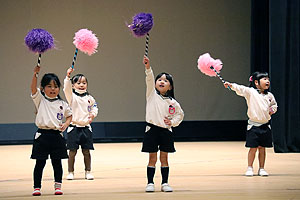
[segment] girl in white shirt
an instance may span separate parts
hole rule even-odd
[[[246,144],[245,146],[250,148],[248,155],[248,167],[245,176],[253,176],[253,164],[255,157],[257,149],[259,153],[258,152],[259,166],[258,175],[263,176],[267,176],[269,175],[264,168],[266,156],[266,152],[265,148],[273,147],[272,140],[272,136],[270,123],[271,117],[277,110],[277,103],[272,93],[268,91],[270,85],[270,81],[267,73],[255,72],[249,79],[250,83],[249,87],[244,86],[233,83],[225,82],[224,85],[227,89],[228,86],[232,88],[232,90],[236,92],[236,94],[245,98],[248,106],[247,114],[249,118],[248,123],[246,137]]]
[[[72,121],[67,131],[67,147],[69,151],[68,169],[69,173],[66,180],[74,180],[74,169],[75,157],[80,145],[83,153],[85,168],[85,178],[88,180],[92,180],[95,178],[91,173],[91,157],[90,150],[94,150],[93,141],[92,129],[90,124],[97,115],[98,111],[97,104],[95,100],[87,91],[88,83],[87,79],[84,75],[80,74],[74,75],[71,80],[70,76],[74,69],[70,67],[67,71],[67,75],[64,81],[64,89],[65,96],[68,102],[72,109],[73,113]]]
[[[55,190],[55,195],[63,195],[61,188],[63,171],[62,166],[61,159],[68,158],[65,140],[62,133],[68,126],[70,124],[72,117],[72,113],[70,108],[66,102],[61,99],[59,95],[60,87],[60,82],[57,76],[52,73],[45,74],[41,81],[41,87],[37,89],[37,79],[40,67],[35,67],[31,85],[31,94],[37,113],[35,123],[38,128],[34,139],[31,157],[32,159],[36,159],[36,163],[33,176],[34,178],[34,190],[32,194],[34,196],[41,196],[41,183],[43,171],[47,160],[50,154],[52,166],[53,166],[55,182],[54,186]],[[66,122],[62,122],[63,118],[66,118]]]
[[[167,73],[160,73],[154,80],[154,75],[150,65],[148,57],[144,56],[143,62],[146,69],[145,74],[146,72],[146,119],[147,125],[143,143],[142,152],[149,152],[149,162],[147,168],[147,173],[148,183],[146,187],[146,192],[154,192],[155,188],[153,179],[155,172],[155,167],[157,160],[157,153],[159,149],[160,151],[161,172],[162,178],[161,191],[166,192],[173,192],[172,188],[168,184],[169,169],[168,160],[168,153],[172,153],[175,152],[174,144],[174,140],[171,127],[176,127],[182,122],[184,115],[179,103],[174,99],[174,88],[173,79],[171,75]]]

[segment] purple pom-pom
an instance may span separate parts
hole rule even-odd
[[[152,29],[153,25],[153,18],[151,13],[139,13],[133,17],[133,20],[131,24],[129,25],[128,26],[135,36],[140,37],[145,35]]]
[[[24,39],[25,41],[25,43],[32,52],[37,53],[43,53],[49,49],[53,48],[54,46],[54,40],[51,34],[47,31],[43,29],[31,29],[33,30],[29,31]]]

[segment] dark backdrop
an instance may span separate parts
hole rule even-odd
[[[299,67],[299,29],[300,25],[299,20],[299,14],[300,6],[298,0],[276,0],[268,1],[252,0],[252,26],[251,71],[265,71],[269,72],[272,86],[271,91],[275,96],[279,107],[277,112],[272,118],[272,127],[275,152],[279,153],[296,152],[300,152],[300,119],[299,115],[300,111],[300,83],[299,78],[300,74]]]

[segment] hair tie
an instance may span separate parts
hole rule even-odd
[[[254,81],[253,80],[253,76],[250,76],[249,81],[250,82]]]

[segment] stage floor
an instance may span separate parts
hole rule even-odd
[[[92,151],[92,170],[96,180],[85,180],[83,158],[80,150],[76,156],[75,171],[75,180],[69,181],[65,179],[67,172],[67,160],[63,160],[64,173],[63,186],[64,195],[60,196],[53,195],[53,172],[50,160],[48,160],[44,171],[42,185],[42,196],[38,197],[31,196],[33,183],[32,176],[35,161],[30,159],[32,145],[0,146],[0,199],[10,200],[15,199],[21,200],[32,199],[54,199],[75,200],[79,199],[126,200],[151,200],[156,199],[177,200],[181,199],[188,200],[212,200],[219,199],[242,200],[251,199],[255,200],[266,199],[272,200],[285,199],[300,199],[300,154],[291,153],[287,154],[275,154],[272,149],[268,149],[265,169],[270,173],[270,177],[247,177],[243,175],[247,167],[247,156],[248,150],[244,146],[244,142],[179,142],[175,144],[177,152],[169,155],[170,174],[169,181],[175,192],[170,193],[159,192],[161,179],[159,162],[157,166],[155,180],[157,192],[151,193],[145,193],[146,179],[146,167],[148,159],[148,154],[140,152],[141,143],[101,143],[95,144],[95,151]],[[257,172],[258,163],[256,158],[254,165],[255,172]]]

